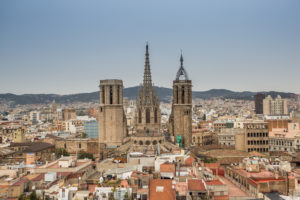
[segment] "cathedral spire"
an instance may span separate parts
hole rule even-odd
[[[189,80],[188,77],[187,73],[183,66],[183,61],[184,61],[182,53],[182,49],[181,51],[180,62],[180,67],[178,71],[176,76],[176,80],[184,79],[185,80]]]
[[[151,73],[150,67],[149,54],[149,50],[148,43],[147,41],[146,48],[145,59],[144,74],[144,80],[143,82],[144,86],[152,86]]]

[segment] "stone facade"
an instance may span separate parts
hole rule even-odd
[[[269,152],[269,138],[268,123],[266,122],[254,122],[252,123],[245,123],[244,126],[244,130],[243,134],[237,134],[235,140],[236,148],[237,150],[241,150],[249,152],[255,151],[260,152]]]
[[[183,67],[183,59],[182,54],[180,60],[181,64],[180,69],[178,70],[176,78],[173,82],[173,98],[172,111],[169,122],[170,122],[170,132],[175,138],[175,142],[178,135],[182,136],[183,142],[182,140],[182,144],[185,148],[192,144],[192,81],[188,79],[187,73]]]
[[[152,86],[151,74],[150,67],[148,47],[148,43],[146,46],[146,56],[144,74],[144,78],[142,87],[139,90],[136,105],[135,121],[136,125],[136,130],[138,133],[141,132],[159,132],[160,130],[161,120],[160,103],[157,95],[156,92]]]
[[[99,143],[105,146],[120,146],[123,142],[123,138],[127,136],[127,131],[126,118],[123,107],[123,84],[122,80],[114,80],[100,80],[100,96],[99,119]]]
[[[91,139],[83,138],[85,139],[83,139],[79,138],[75,139],[55,140],[55,147],[56,149],[60,148],[64,148],[68,152],[71,154],[75,154],[81,151],[83,151],[87,153],[91,153],[96,155],[99,154],[99,147],[98,140],[96,139]]]
[[[235,145],[235,138],[236,134],[243,133],[244,130],[240,128],[225,128],[220,130],[220,133],[218,133],[218,141],[219,145],[232,146],[234,147]]]

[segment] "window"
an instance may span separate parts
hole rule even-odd
[[[138,122],[141,123],[142,123],[142,117],[141,110],[139,110],[139,112],[138,116],[139,114],[138,118]]]
[[[150,123],[150,110],[148,107],[146,110],[146,123]]]
[[[111,85],[110,87],[110,91],[109,89],[110,93],[110,104],[113,104],[113,90]]]
[[[81,143],[79,143],[78,147],[81,148]]]
[[[185,103],[184,98],[185,100],[185,95],[184,86],[182,86],[182,103],[183,105]]]
[[[176,86],[176,95],[175,93],[176,97],[176,102],[174,103],[178,104],[178,86]]]
[[[65,142],[64,147],[66,150],[66,144]]]
[[[103,95],[102,99],[102,103],[105,104],[105,93],[104,86],[102,86],[102,95]]]
[[[158,120],[157,117],[157,108],[155,108],[154,113],[154,118],[156,124]]]
[[[117,104],[121,104],[120,103],[119,99],[120,87],[117,87]]]

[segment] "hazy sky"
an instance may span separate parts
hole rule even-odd
[[[145,43],[149,42],[152,77],[154,84],[158,86],[172,87],[172,82],[179,67],[180,49],[183,49],[184,65],[193,83],[193,90],[206,90],[216,88],[221,88],[239,91],[255,91],[268,90],[287,91],[300,93],[300,0],[294,0],[156,0],[109,0],[105,1],[95,0],[0,0],[0,93],[56,93],[63,94],[98,91],[99,79],[108,79],[113,78],[122,79],[125,87],[135,86],[142,82],[144,65]]]

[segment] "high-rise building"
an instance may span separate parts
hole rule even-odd
[[[84,133],[86,133],[88,138],[98,138],[98,122],[95,120],[92,120],[88,121],[84,121]]]
[[[41,116],[41,113],[38,111],[31,111],[30,114],[30,119],[34,125],[35,124],[38,123],[41,119],[40,120]]]
[[[263,114],[266,115],[288,115],[287,101],[286,99],[282,99],[280,95],[278,95],[274,100],[269,94],[263,101]]]
[[[127,131],[126,118],[123,107],[123,84],[122,80],[111,79],[107,80],[100,80],[100,95],[99,118],[99,140],[100,146],[112,147],[116,147],[121,145],[123,141],[123,138],[127,136]]]
[[[179,143],[180,146],[188,147],[192,142],[192,81],[188,77],[187,73],[183,66],[183,58],[181,54],[180,61],[180,67],[177,73],[176,78],[173,82],[173,96],[172,111],[169,122],[170,122],[170,132],[174,137],[176,143]]]
[[[261,93],[257,93],[254,97],[255,101],[255,113],[258,114],[263,114],[263,100],[265,97],[265,95]]]
[[[146,48],[144,72],[144,78],[142,86],[139,90],[137,99],[136,104],[136,110],[135,117],[136,129],[137,133],[152,132],[159,132],[160,130],[161,118],[160,108],[160,104],[159,99],[153,87],[152,83],[149,56],[148,45],[147,43]]]

